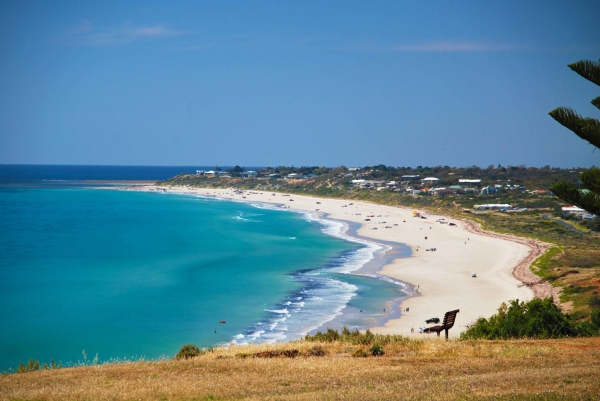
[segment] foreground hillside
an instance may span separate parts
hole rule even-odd
[[[482,341],[446,341],[429,338],[425,340],[405,340],[385,345],[383,356],[353,357],[361,346],[336,342],[318,344],[304,341],[271,346],[251,346],[218,349],[195,358],[177,361],[143,362],[58,369],[0,376],[0,399],[41,400],[123,400],[142,399],[165,400],[210,400],[233,399],[276,400],[353,400],[407,399],[440,400],[468,399],[511,400],[515,399],[538,400],[572,399],[581,400],[599,399],[600,392],[600,338],[588,338],[548,340]]]

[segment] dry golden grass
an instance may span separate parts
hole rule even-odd
[[[359,347],[344,343],[319,344],[328,352],[326,356],[304,356],[316,344],[302,341],[272,346],[255,346],[222,348],[193,359],[180,361],[142,362],[72,368],[7,375],[0,377],[0,400],[198,400],[231,399],[266,400],[382,400],[401,399],[444,400],[467,399],[513,400],[600,399],[600,338],[578,339],[499,341],[446,341],[434,339],[406,341],[384,346],[386,354],[380,357],[355,358],[350,355]],[[265,351],[297,349],[302,355],[294,358],[258,358],[241,356]]]

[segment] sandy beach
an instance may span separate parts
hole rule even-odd
[[[552,295],[544,283],[534,287],[520,286],[521,282],[536,278],[527,268],[545,250],[544,246],[532,241],[484,232],[472,223],[437,215],[422,213],[426,218],[415,217],[412,209],[345,200],[321,199],[307,196],[276,194],[268,192],[246,191],[242,194],[235,194],[232,190],[176,187],[164,187],[169,192],[194,194],[241,201],[279,204],[292,210],[326,213],[328,219],[360,223],[358,234],[366,239],[406,244],[413,250],[410,257],[396,259],[382,268],[380,274],[408,283],[417,290],[417,294],[403,301],[399,307],[402,314],[400,318],[388,320],[383,327],[371,328],[375,332],[385,334],[398,334],[414,336],[435,336],[435,334],[419,334],[419,327],[428,327],[424,320],[434,317],[442,319],[446,311],[460,309],[454,328],[449,332],[452,337],[457,336],[479,317],[488,317],[495,313],[502,302],[514,299],[529,300],[536,296]],[[135,186],[135,190],[150,191],[163,190],[154,186]],[[439,223],[440,219],[446,222],[454,225]]]

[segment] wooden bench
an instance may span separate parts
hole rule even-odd
[[[442,324],[430,327],[423,330],[423,333],[427,333],[436,332],[439,338],[441,330],[445,330],[445,336],[448,340],[448,330],[453,327],[456,319],[456,316],[459,311],[457,308],[457,310],[451,311],[445,313],[444,318]]]

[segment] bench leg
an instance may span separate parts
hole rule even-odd
[[[437,331],[437,335],[439,338],[440,334],[440,331]]]
[[[448,339],[448,329],[445,329],[445,337],[447,341]]]

